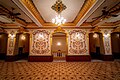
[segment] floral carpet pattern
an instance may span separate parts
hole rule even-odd
[[[0,62],[0,80],[120,80],[120,62],[118,61],[115,61],[111,62]]]

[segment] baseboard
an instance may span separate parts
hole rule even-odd
[[[8,62],[12,62],[17,60],[17,56],[16,55],[8,56],[7,54],[5,61]]]
[[[102,55],[102,60],[105,61],[113,61],[114,60],[113,55]]]
[[[115,59],[120,59],[120,53],[116,53],[114,52],[112,53],[114,58]]]
[[[29,56],[28,59],[29,62],[52,62],[53,60],[53,56]]]
[[[0,53],[0,60],[5,60],[6,56],[6,53]]]
[[[90,55],[67,55],[66,57],[66,61],[69,61],[67,62],[72,61],[91,61],[91,59]]]

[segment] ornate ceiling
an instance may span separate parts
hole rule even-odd
[[[89,27],[89,28],[97,26],[102,27],[109,27],[113,28],[117,26],[120,26],[120,0],[62,0],[63,4],[65,4],[67,7],[67,9],[62,12],[61,15],[68,20],[67,21],[64,25],[62,25],[60,26],[67,27],[74,27],[72,28],[79,27],[85,28]],[[51,9],[51,6],[57,1],[55,0],[1,0],[0,3],[0,26],[4,28],[17,28],[21,26],[28,28],[33,28],[56,27],[56,25],[52,23],[52,18],[54,18],[56,14],[54,10]],[[104,14],[103,16],[102,13],[103,7],[107,7],[106,10],[107,11],[111,11],[112,14],[117,15],[118,15],[117,17],[107,16],[107,18],[104,18]],[[14,22],[9,19],[12,19],[8,16],[2,14],[9,14],[9,11],[13,13],[18,13],[22,14],[20,15],[15,16],[15,20]],[[12,11],[11,7],[15,9]]]

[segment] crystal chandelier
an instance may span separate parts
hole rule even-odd
[[[56,15],[56,17],[52,19],[52,23],[53,23],[59,26],[60,25],[65,23],[66,21],[67,20],[63,18],[65,17],[61,17],[61,12],[67,8],[62,2],[61,0],[57,0],[56,2],[51,8],[56,11],[58,15]]]

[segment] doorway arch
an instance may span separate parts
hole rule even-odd
[[[53,56],[53,61],[55,61],[58,60],[56,61],[62,60],[66,61],[66,56],[68,53],[68,42],[67,33],[60,27],[59,27],[55,30],[54,31],[51,36],[51,53]]]
[[[111,42],[112,52],[114,59],[120,59],[120,32],[114,32],[112,33],[111,34]]]
[[[29,46],[30,38],[30,34],[28,33],[17,33],[16,36],[15,48],[15,52],[14,50],[16,57],[17,55],[17,60],[22,60],[20,59],[24,60],[28,60],[29,52]]]
[[[0,58],[1,60],[5,60],[7,52],[7,47],[8,35],[7,33],[0,33]]]
[[[94,33],[89,33],[89,52],[91,56],[91,59],[96,59],[101,60],[102,58],[103,53],[104,55],[104,48],[103,37],[102,33],[96,32]]]

